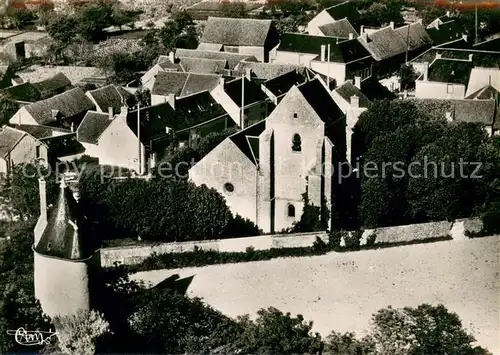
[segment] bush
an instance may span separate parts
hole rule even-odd
[[[366,244],[367,247],[371,247],[375,245],[377,237],[377,234],[375,233],[373,233],[368,236]]]
[[[331,231],[329,235],[329,246],[334,250],[340,249],[342,240],[345,240],[345,238],[348,233],[348,232],[336,230],[335,231]]]
[[[327,252],[329,249],[329,245],[324,242],[320,237],[316,236],[315,242],[314,242],[312,247],[313,249],[314,250],[318,252]]]
[[[251,221],[249,219],[245,219],[237,214],[236,216],[231,218],[228,223],[223,233],[223,236],[229,238],[248,237],[261,235],[262,231]]]
[[[345,238],[345,248],[349,250],[358,250],[360,249],[361,239],[363,234],[363,230],[358,230],[347,234]]]

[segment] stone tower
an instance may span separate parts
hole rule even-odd
[[[100,252],[82,226],[82,219],[78,209],[78,203],[63,178],[60,183],[60,187],[55,204],[47,212],[46,191],[46,183],[43,179],[39,179],[41,215],[35,228],[34,257],[34,280],[35,296],[40,302],[44,313],[51,317],[58,315],[63,316],[76,314],[79,309],[90,310],[93,305],[92,292],[96,274],[100,269]]]

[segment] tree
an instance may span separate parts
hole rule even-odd
[[[376,345],[373,339],[369,335],[360,340],[357,339],[354,333],[347,333],[343,334],[333,331],[325,340],[325,346],[323,354],[328,355],[365,355],[376,354]]]
[[[411,66],[404,64],[403,66],[402,64],[400,75],[401,79],[400,80],[401,90],[405,91],[406,90],[411,90],[415,89],[415,82],[418,76],[413,68],[413,66]]]
[[[445,15],[446,13],[446,8],[443,6],[436,6],[428,5],[423,7],[422,7],[420,11],[419,10],[419,15],[422,19],[422,22],[424,26],[426,26],[436,19]]]
[[[392,1],[387,1],[386,3],[378,2],[374,2],[366,11],[364,20],[368,25],[373,26],[382,26],[387,25],[391,22],[394,22],[395,26],[400,26],[404,24],[404,20],[401,14],[401,6],[399,3]]]
[[[308,196],[307,191],[302,195],[304,205],[300,221],[295,224],[292,229],[293,233],[298,233],[320,231],[326,231],[328,228],[328,220],[329,212],[328,208],[325,203],[321,206],[315,206],[310,203]]]
[[[3,97],[1,98],[0,99],[0,124],[5,125],[3,124],[8,124],[8,122],[12,117],[18,110],[20,108],[18,103],[8,98],[4,97]]]
[[[466,332],[462,327],[462,323],[457,314],[450,312],[442,305],[435,306],[423,304],[415,308],[394,309],[390,307],[378,311],[373,317],[373,330],[372,335],[377,344],[378,353],[383,354],[405,355],[430,354],[489,354],[485,349],[471,346],[475,341],[474,337]]]
[[[61,45],[66,46],[70,44],[74,40],[78,33],[77,25],[77,21],[73,16],[64,14],[60,14],[49,22],[47,28],[47,32],[52,39],[60,43]]]
[[[234,2],[226,1],[222,1],[219,6],[219,9],[221,13],[222,17],[233,18],[243,18],[247,17],[245,9],[245,3],[240,1]]]
[[[197,32],[195,24],[191,16],[187,12],[183,11],[184,12],[178,12],[173,15],[172,19],[166,22],[164,27],[159,31],[158,36],[162,44],[165,51],[168,52],[176,48],[182,48],[195,49],[198,44]]]

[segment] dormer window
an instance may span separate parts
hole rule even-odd
[[[292,151],[296,152],[300,152],[301,150],[301,138],[299,134],[294,134],[292,140]]]

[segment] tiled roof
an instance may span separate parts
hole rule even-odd
[[[356,7],[354,3],[355,2],[347,1],[346,2],[339,4],[333,6],[326,9],[326,10],[331,17],[336,20],[339,20],[343,18],[347,18],[351,22],[355,22],[359,20],[361,16]]]
[[[188,73],[170,72],[159,72],[155,77],[153,86],[150,94],[157,95],[168,96],[170,93],[180,97],[189,95],[208,90],[211,90],[217,86],[219,82],[219,78],[217,75],[201,74]]]
[[[359,100],[359,106],[361,107],[365,107],[365,108],[369,106],[371,102],[363,93],[363,92],[350,82],[347,82],[335,90],[346,102],[350,103],[351,99],[351,97],[355,95],[358,96]]]
[[[179,57],[202,58],[209,59],[218,59],[227,60],[229,69],[234,69],[238,64],[242,60],[259,62],[254,56],[246,54],[241,54],[225,52],[220,52],[201,50],[182,49],[178,48],[176,51],[176,56]]]
[[[16,73],[26,82],[39,82],[50,78],[60,73],[64,74],[71,82],[73,84],[75,84],[86,78],[106,77],[106,73],[101,69],[94,67],[66,66],[46,66],[34,65]]]
[[[219,76],[216,75],[200,74],[189,73],[186,81],[182,91],[179,96],[180,98],[191,95],[199,93],[205,91],[209,91],[215,88],[219,83]]]
[[[342,112],[326,89],[317,78],[297,87],[309,104],[316,112],[323,122],[328,125],[336,121],[345,115]]]
[[[360,38],[361,43],[365,46],[375,59],[380,61],[397,55],[403,53],[407,50],[407,45],[405,40],[394,30],[390,27],[386,27],[367,35],[367,41],[364,40],[362,35]]]
[[[88,95],[92,97],[101,111],[108,113],[109,107],[113,107],[113,113],[119,113],[124,101],[125,102],[133,106],[134,96],[124,89],[119,86],[113,85],[109,85],[98,89],[88,91]]]
[[[313,36],[305,34],[284,33],[278,50],[283,51],[321,55],[321,45],[330,45],[330,60],[333,62],[347,63],[369,56],[370,54],[361,44],[357,39],[347,40],[339,42],[338,38],[322,36]]]
[[[493,51],[500,52],[500,37],[498,37],[490,40],[475,44],[474,47],[475,51],[476,50]]]
[[[146,144],[155,139],[166,135],[166,127],[171,127],[172,121],[175,116],[174,108],[168,103],[162,103],[164,104],[140,108],[140,140]],[[129,110],[127,117],[127,123],[131,130],[137,135],[137,109]]]
[[[401,36],[405,45],[405,52],[407,47],[409,51],[411,51],[423,47],[432,45],[432,40],[426,31],[424,26],[417,22],[397,28],[394,31]]]
[[[78,141],[84,143],[97,144],[99,138],[112,121],[109,117],[109,114],[94,112],[96,111],[88,111],[77,130],[77,137]]]
[[[15,146],[24,136],[26,133],[22,131],[12,128],[8,126],[3,126],[5,127],[0,128],[0,156],[5,157]]]
[[[465,32],[463,29],[456,21],[453,20],[448,22],[444,23],[437,28],[434,27],[427,29],[427,32],[430,37],[435,45],[439,45],[445,43],[461,38]]]
[[[271,20],[264,20],[237,18],[209,17],[209,18],[205,26],[203,34],[200,40],[200,43],[211,43],[228,45],[233,46],[264,46],[271,30],[272,22]]]
[[[79,213],[78,206],[69,187],[65,186],[61,186],[55,205],[49,210],[47,226],[35,248],[35,252],[45,255],[62,258],[70,260],[77,260],[84,259],[90,256],[92,252],[91,246],[88,242],[88,236],[82,233],[81,214]]]
[[[244,87],[244,105],[246,106],[250,104],[268,99],[266,95],[258,84],[245,78]],[[242,79],[238,78],[228,82],[224,83],[224,90],[226,93],[232,100],[237,105],[241,108],[242,94]]]
[[[70,118],[84,113],[95,108],[94,104],[91,101],[80,88],[73,89],[47,99],[43,100],[24,106],[24,108],[28,111],[38,124],[45,125],[56,121],[53,116],[53,110],[57,110],[63,117]]]
[[[268,80],[272,79],[291,71],[301,67],[297,65],[289,64],[267,63],[261,63],[241,61],[235,69],[241,73],[245,73],[247,69],[251,69],[252,73],[252,77],[256,77],[257,79]]]
[[[25,132],[29,134],[38,139],[44,139],[50,137],[54,135],[66,134],[70,134],[72,132],[69,130],[47,126],[31,125],[12,125],[12,127]]]
[[[266,88],[268,90],[272,93],[277,97],[287,93],[294,85],[297,86],[306,82],[307,81],[307,77],[297,72],[297,70],[293,70],[288,72],[270,80],[265,81],[263,84]]]
[[[199,50],[217,51],[221,51],[223,48],[223,44],[211,43],[202,43],[196,48]]]
[[[358,33],[349,21],[348,19],[341,19],[341,20],[318,27],[320,31],[326,36],[345,38],[349,38],[349,34],[353,34],[354,37],[358,37]]]
[[[373,77],[369,77],[361,81],[361,90],[363,93],[370,101],[387,99],[391,100],[396,98],[396,95],[390,91],[387,87],[383,86],[377,79]]]
[[[463,99],[465,100],[431,99],[415,99],[414,102],[421,110],[435,117],[440,117],[445,118],[448,111],[455,122],[469,122],[480,123],[488,125],[492,125],[494,121],[496,105],[495,100],[471,100]]]
[[[47,146],[51,156],[59,157],[63,157],[75,155],[84,153],[85,149],[81,143],[77,141],[76,133],[71,133],[69,134],[61,135],[45,138],[43,141]]]
[[[428,81],[452,83],[467,85],[473,66],[472,62],[460,60],[436,59],[429,68],[428,75]]]
[[[29,83],[25,83],[13,86],[0,90],[0,96],[6,97],[12,100],[18,101],[29,102],[35,102],[41,99],[41,93],[36,88],[36,87]]]
[[[58,93],[72,87],[71,81],[62,73],[58,73],[52,77],[39,82],[31,84],[41,92],[43,97],[46,98],[52,96],[52,93]]]
[[[499,100],[500,98],[500,93],[497,89],[490,85],[487,85],[467,97],[466,99],[495,99]]]
[[[227,59],[209,59],[199,58],[179,57],[181,68],[186,72],[196,73],[213,74],[219,74],[223,72],[223,70],[228,68]]]
[[[265,122],[267,121],[263,120],[256,123],[251,126],[232,135],[229,138],[256,166],[258,163],[258,138],[256,143],[256,140],[250,137],[258,137],[266,129]]]

